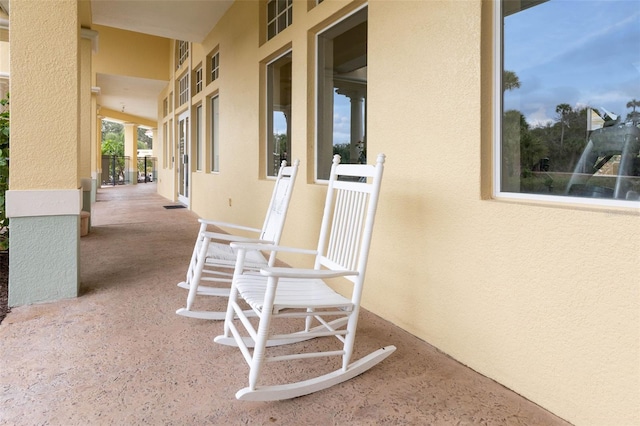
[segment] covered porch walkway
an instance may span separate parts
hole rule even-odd
[[[186,209],[164,209],[171,203],[156,193],[154,183],[100,189],[92,211],[92,232],[81,240],[81,296],[76,299],[14,308],[0,326],[0,424],[33,425],[173,424],[177,425],[234,424],[330,425],[409,424],[563,425],[567,423],[511,391],[451,359],[428,344],[368,312],[363,312],[357,344],[364,350],[391,343],[399,348],[389,359],[359,377],[316,394],[276,403],[241,402],[234,399],[235,392],[246,385],[248,369],[239,351],[213,343],[212,338],[222,332],[222,323],[179,317],[173,312],[184,304],[187,292],[175,286],[184,276],[198,227],[196,215]],[[225,300],[210,300],[224,310]],[[308,363],[291,368],[308,368]]]

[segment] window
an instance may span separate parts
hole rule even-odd
[[[196,162],[196,171],[202,171],[203,150],[202,135],[202,125],[203,127],[202,118],[202,105],[198,105],[196,108],[195,121],[195,146]]]
[[[176,58],[176,69],[179,69],[184,62],[188,59],[189,53],[189,43],[185,41],[177,41]]]
[[[219,96],[214,96],[216,97],[211,98],[211,147],[210,151],[211,155],[211,172],[220,172],[219,165]]]
[[[293,0],[268,0],[267,5],[267,39],[269,40],[292,24],[292,18],[293,16],[292,12]]]
[[[600,0],[584,1],[520,1],[504,0],[496,8],[496,94],[496,165],[495,192],[497,196],[554,200],[570,200],[583,203],[618,204],[636,204],[640,199],[640,59],[638,55],[640,43],[640,2]]]
[[[267,65],[267,176],[276,176],[279,170],[281,162],[285,159],[290,164],[291,144],[291,99],[292,55],[290,51]]]
[[[203,81],[202,79],[203,75],[202,66],[200,66],[195,70],[194,74],[195,80],[195,94],[196,94],[201,92],[203,88]]]
[[[211,69],[210,74],[210,82],[212,82],[218,79],[219,77],[219,52],[216,52],[210,56],[210,65]]]
[[[366,163],[366,110],[367,88],[367,9],[364,8],[319,34],[317,38],[318,59],[317,80],[317,110],[316,177],[321,180],[328,179],[333,155],[340,154],[344,163]]]
[[[166,117],[168,113],[168,99],[166,98],[164,98],[163,103],[163,117]]]
[[[164,123],[163,126],[162,141],[163,139],[163,146],[162,150],[163,154],[163,160],[162,162],[165,169],[168,167],[168,159],[169,153],[168,149],[169,143],[169,137],[167,129],[167,123]]]
[[[169,168],[172,169],[174,165],[174,159],[175,147],[173,141],[174,140],[173,135],[175,130],[173,125],[173,121],[174,120],[170,119],[168,125],[168,131],[166,135],[165,134],[169,149],[168,161],[169,159]]]
[[[186,103],[189,99],[189,77],[188,73],[185,73],[185,75],[179,79],[179,105],[182,105]]]

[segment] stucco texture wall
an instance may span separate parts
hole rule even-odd
[[[79,127],[79,88],[77,79],[68,80],[63,76],[79,74],[77,4],[75,0],[64,0],[46,12],[46,17],[37,25],[33,24],[43,15],[42,5],[37,2],[21,1],[11,5],[19,11],[11,15],[11,91],[14,95],[11,99],[12,120],[11,125],[11,162],[17,167],[11,167],[11,190],[32,189],[77,189],[79,185],[78,167],[67,167],[78,163],[79,153],[78,137]],[[41,100],[33,103],[32,98]],[[21,37],[12,37],[19,33]]]
[[[579,424],[628,424],[640,422],[639,260],[640,218],[639,213],[511,203],[481,199],[481,152],[483,129],[492,123],[480,120],[482,108],[491,107],[481,95],[481,64],[489,60],[491,52],[481,50],[482,31],[480,2],[456,1],[448,2],[400,2],[371,2],[369,12],[368,124],[369,152],[384,151],[389,155],[365,301],[367,307],[427,341],[462,362],[527,397],[560,416]]]
[[[364,297],[364,306],[428,342],[477,371],[501,383],[561,417],[577,424],[636,424],[640,422],[640,314],[639,303],[640,217],[636,211],[520,203],[487,199],[487,148],[491,150],[491,99],[485,86],[492,53],[485,42],[492,27],[483,21],[482,1],[373,1],[369,2],[367,133],[369,158],[380,152],[388,154]],[[342,1],[326,2],[307,12],[307,1],[294,3],[294,25],[267,43],[259,45],[257,2],[236,2],[201,46],[201,56],[220,45],[221,75],[219,82],[204,91],[202,101],[215,92],[220,94],[221,173],[193,175],[192,209],[202,216],[260,226],[273,183],[260,177],[261,111],[260,63],[289,45],[293,52],[292,157],[301,159],[302,166],[282,242],[311,247],[315,245],[325,186],[314,183],[314,35],[355,3]]]

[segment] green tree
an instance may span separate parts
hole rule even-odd
[[[568,113],[572,112],[572,109],[570,105],[565,103],[564,103],[557,105],[555,110],[559,115],[560,122],[561,124],[561,128],[560,147],[562,148],[564,144],[565,117]]]
[[[111,133],[116,134],[120,134],[124,135],[124,126],[120,123],[118,123],[106,120],[102,120],[101,126],[102,140],[103,141],[106,139],[107,135]],[[124,141],[124,136],[122,136],[122,137]]]
[[[102,155],[112,157],[109,162],[110,175],[115,181],[124,180],[125,170],[124,147],[124,127],[122,124],[110,122],[103,120],[102,131],[103,135],[101,147]]]
[[[632,122],[632,125],[637,125],[640,121],[640,112],[637,112],[635,108],[640,107],[640,102],[635,99],[634,99],[630,101],[626,104],[627,109],[628,108],[632,108],[632,112],[630,112],[627,116],[627,120]]]
[[[101,149],[103,155],[107,155],[124,156],[124,134],[108,133],[103,139]]]
[[[503,74],[503,91],[512,90],[517,89],[515,88],[520,88],[520,82],[518,76],[512,71],[505,70]]]
[[[333,145],[333,152],[334,156],[336,154],[340,155],[342,164],[343,163],[350,163],[350,144],[348,143],[345,143],[341,144],[337,144]]]
[[[141,149],[152,149],[153,147],[152,143],[153,141],[152,137],[148,136],[147,137],[146,131],[147,133],[147,129],[139,127],[138,126],[137,132],[138,148]]]

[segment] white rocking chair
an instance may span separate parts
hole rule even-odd
[[[355,377],[379,363],[396,350],[395,346],[383,347],[356,361],[351,363],[366,267],[385,158],[381,153],[375,165],[339,164],[340,157],[336,154],[332,166],[317,250],[305,250],[258,244],[232,243],[238,254],[224,327],[224,334],[215,338],[215,342],[232,346],[238,346],[250,367],[249,386],[235,393],[239,400],[266,401],[294,398],[321,390]],[[264,363],[274,361],[285,361],[340,355],[342,366],[333,372],[297,382],[271,385],[264,385],[261,381]],[[257,249],[311,254],[315,256],[315,265],[313,269],[265,267],[258,273],[246,271],[244,263],[248,252]],[[279,355],[267,354],[267,347],[288,344],[325,336],[334,336],[341,342],[341,350],[311,352],[315,349],[297,352],[298,344],[278,349]],[[343,277],[352,282],[350,297],[344,297],[328,286],[323,279]],[[285,326],[291,326],[290,318],[298,319],[301,323],[295,332],[284,334],[273,329],[280,322],[275,319],[284,319]],[[240,305],[241,299],[250,306],[258,318],[248,318]],[[284,349],[294,353],[281,354]],[[241,324],[247,333],[239,330]]]
[[[225,312],[192,310],[197,295],[208,296],[228,297],[230,289],[229,285],[233,275],[231,271],[236,263],[236,251],[228,243],[235,241],[255,242],[279,244],[299,166],[299,160],[295,160],[293,165],[289,166],[283,161],[278,173],[271,198],[262,229],[253,228],[230,223],[208,220],[200,218],[200,227],[187,272],[185,281],[178,283],[179,287],[189,290],[186,307],[178,309],[176,313],[183,316],[202,319],[221,320],[225,319]],[[261,252],[257,251],[248,251],[245,269],[258,270],[262,267],[272,265],[275,260],[275,254],[266,259]],[[240,230],[257,234],[255,238],[244,237],[237,235],[208,231],[210,225],[223,229]],[[223,286],[201,286],[202,281],[217,283],[227,283]]]

